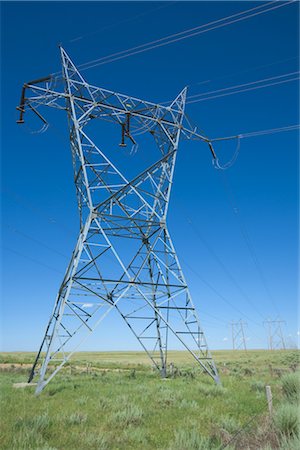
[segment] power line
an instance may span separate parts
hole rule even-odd
[[[231,159],[226,163],[221,165],[218,158],[213,161],[214,166],[219,169],[224,170],[232,166],[236,160],[240,152],[240,140],[243,138],[247,138],[260,136],[273,134],[283,132],[294,131],[300,129],[300,124],[292,125],[270,129],[262,130],[251,132],[235,135],[225,137],[209,139],[211,143],[219,141],[231,140],[236,139],[238,140],[237,146]],[[214,151],[216,154],[215,148]]]
[[[49,269],[58,273],[62,274],[64,273],[44,263],[33,258],[23,254],[18,251],[17,251],[6,246],[1,246],[2,249],[9,251],[15,254],[33,262],[37,264],[45,267]]]
[[[227,16],[217,20],[180,32],[140,45],[121,51],[99,58],[89,61],[78,66],[82,70],[86,70],[101,65],[113,62],[122,59],[163,46],[204,33],[244,20],[248,19],[257,15],[265,13],[294,3],[297,0],[293,0],[269,7],[278,1],[269,2],[265,4]],[[260,11],[255,11],[266,7],[268,8]],[[253,11],[256,13],[246,14]],[[234,20],[228,21],[228,19],[232,19],[235,18]],[[212,27],[209,26],[219,24]]]
[[[283,80],[271,83],[267,83],[259,86],[254,86],[244,89],[240,89],[232,92],[228,92],[212,96],[209,96],[205,98],[197,99],[191,101],[187,101],[188,104],[197,103],[204,101],[205,101],[218,98],[236,94],[264,88],[271,86],[288,83],[294,81],[298,80],[300,77],[294,77],[287,80]]]
[[[231,73],[228,74],[220,77],[216,77],[211,80],[207,80],[203,81],[195,82],[188,85],[189,87],[194,86],[201,84],[209,83],[228,78],[233,77],[237,75],[250,72],[269,67],[280,64],[282,63],[299,59],[299,56],[294,56],[296,57],[287,58],[275,61],[271,63],[261,65],[252,67],[242,70]]]
[[[219,257],[215,252],[203,238],[201,234],[190,218],[186,218],[187,222],[193,230],[196,235],[212,256],[217,262],[240,293],[242,296],[247,302],[262,319],[263,315],[259,312],[257,308],[243,289],[232,274]]]
[[[291,72],[284,74],[270,77],[259,80],[254,81],[242,84],[240,84],[219,89],[211,91],[208,91],[190,96],[187,98],[192,99],[202,97],[212,94],[219,93],[225,91],[252,85],[261,83],[267,81],[269,81],[281,78],[285,78],[289,76],[299,74],[300,72],[300,71],[294,71],[296,72]]]
[[[211,290],[220,298],[227,304],[232,308],[249,320],[260,327],[261,325],[256,322],[250,318],[229,301],[226,297],[215,289],[210,283],[203,279],[203,277],[192,267],[188,264],[186,260],[181,257],[181,259],[184,263],[189,269],[192,272]]]
[[[295,125],[291,125],[269,129],[243,133],[241,134],[224,137],[218,138],[214,138],[209,141],[214,142],[228,140],[239,138],[241,139],[243,138],[247,138],[259,136],[266,135],[274,134],[283,132],[294,131],[300,129],[300,124],[293,124]]]
[[[258,256],[251,241],[244,222],[242,218],[233,193],[232,188],[229,184],[228,178],[226,177],[224,172],[221,172],[221,180],[225,189],[226,196],[229,204],[233,210],[234,216],[237,220],[241,234],[245,243],[258,274],[263,286],[270,301],[273,306],[279,315],[279,312],[276,304],[274,301],[265,278]]]
[[[90,36],[92,36],[125,23],[131,22],[150,13],[166,8],[167,8],[174,4],[178,2],[178,0],[176,1],[171,1],[167,3],[143,12],[128,18],[103,27],[102,28],[95,31],[90,32],[80,36],[78,36],[68,41],[70,43],[76,42]]]
[[[38,240],[33,237],[28,235],[21,231],[9,225],[6,225],[7,228],[12,232],[18,234],[23,237],[42,246],[55,253],[62,257],[69,259],[69,257],[53,248],[42,242]]]
[[[206,95],[214,93],[218,93],[222,91],[230,90],[235,88],[248,86],[269,80],[272,80],[278,78],[283,78],[289,75],[295,74],[299,74],[300,71],[290,73],[263,79],[250,82],[219,89],[213,91],[209,91],[187,96],[187,100],[191,99],[191,101],[187,101],[187,103],[192,103],[192,100]],[[218,77],[211,80],[208,80],[187,85],[188,87],[200,84],[209,83],[222,79],[230,77],[240,73],[247,72],[252,70],[256,70],[259,68],[274,65],[279,62],[274,62],[274,63],[263,66],[254,67],[244,71],[238,72],[228,75],[224,77]],[[167,105],[165,104],[170,104],[173,100],[167,100],[169,101],[160,102],[160,104]],[[290,59],[296,59],[295,57]]]
[[[23,199],[17,194],[12,191],[5,188],[5,189],[2,190],[11,198],[22,206],[38,215],[46,220],[51,224],[55,224],[64,230],[68,235],[69,236],[73,231],[68,227],[67,227],[61,223],[58,223],[56,219],[48,215],[48,213],[44,211],[39,207],[38,208],[35,204],[34,206],[27,200],[29,199]]]

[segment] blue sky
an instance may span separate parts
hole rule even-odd
[[[69,258],[75,244],[78,230],[78,218],[66,120],[63,113],[56,111],[49,116],[52,126],[45,134],[32,134],[26,124],[22,129],[15,124],[17,106],[23,82],[60,70],[58,43],[62,44],[77,65],[257,6],[258,2],[225,2],[28,2],[1,2],[2,54],[2,295],[2,350],[34,350],[38,348]],[[284,319],[283,333],[291,344],[296,342],[299,328],[297,307],[298,233],[298,132],[283,133],[242,139],[240,156],[233,167],[224,172],[214,169],[206,145],[181,140],[168,219],[169,228],[210,346],[214,348],[231,348],[229,322],[242,319],[248,323],[246,334],[249,347],[264,348],[267,344],[267,335],[262,323],[265,318]],[[189,95],[197,94],[298,71],[298,3],[238,23],[85,71],[84,75],[90,83],[156,102],[173,99],[184,86],[189,85]],[[215,137],[298,124],[298,82],[294,82],[187,105],[187,113],[209,137]],[[118,317],[112,314],[83,348],[95,350],[139,349],[138,345]],[[234,150],[234,141],[216,147],[223,159],[229,159]]]

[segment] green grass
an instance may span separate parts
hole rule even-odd
[[[295,404],[284,403],[279,406],[274,415],[274,421],[276,428],[281,435],[289,437],[290,436],[298,436],[299,438],[300,433],[299,406]]]
[[[300,378],[299,373],[290,373],[285,375],[284,375],[282,379],[282,385],[284,394],[287,399],[292,402],[299,402],[300,398]]]
[[[82,353],[76,354],[70,366],[59,372],[39,396],[35,396],[33,388],[15,389],[13,383],[25,381],[30,364],[35,356],[31,353],[18,353],[2,354],[0,361],[1,396],[0,401],[1,419],[0,450],[25,450],[140,449],[179,450],[200,449],[215,450],[225,443],[230,442],[228,449],[249,449],[280,448],[279,439],[275,438],[276,430],[268,418],[264,387],[267,383],[272,389],[275,411],[285,397],[280,376],[286,377],[292,371],[291,366],[299,359],[296,351],[258,351],[238,352],[222,351],[214,353],[221,375],[223,386],[218,387],[194,365],[185,352],[170,352],[169,358],[179,369],[180,374],[171,379],[161,380],[157,372],[153,371],[144,354],[138,352]],[[258,417],[231,443],[230,441],[237,431],[246,424],[254,414]],[[285,437],[281,444],[287,445]]]

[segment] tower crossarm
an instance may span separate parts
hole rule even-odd
[[[154,123],[170,126],[171,125],[181,129],[186,138],[200,140],[204,142],[210,142],[209,138],[200,133],[185,120],[183,124],[178,123],[174,117],[178,110],[171,106],[165,106],[144,101],[100,88],[96,88],[89,84],[89,88],[93,88],[93,92],[98,100],[78,95],[72,95],[73,100],[77,103],[83,115],[79,117],[79,122],[85,123],[88,119],[102,118],[116,122],[121,123],[121,119],[127,114],[134,118],[145,120],[150,120]],[[23,85],[20,103],[17,108],[20,112],[18,123],[25,123],[24,116],[25,112],[33,108],[37,111],[41,106],[46,106],[59,109],[65,109],[64,103],[71,95],[63,91],[55,90],[51,88],[53,78],[49,76],[36,81],[27,82]],[[75,83],[77,88],[80,85]],[[86,87],[86,84],[81,85]]]
[[[88,121],[99,118],[120,124],[130,126],[131,121],[137,122],[154,134],[156,126],[161,126],[169,137],[168,127],[180,129],[183,135],[188,139],[195,139],[211,144],[210,139],[202,133],[198,132],[197,127],[193,126],[185,113],[179,120],[178,109],[180,100],[174,101],[169,105],[165,105],[151,102],[95,86],[85,81],[63,49],[61,49],[62,58],[67,62],[63,68],[63,77],[56,77],[52,75],[24,83],[19,106],[17,108],[20,112],[18,123],[24,123],[24,116],[27,111],[32,111],[45,123],[47,122],[40,111],[43,106],[66,110],[66,104],[71,97],[77,109],[77,119],[80,126],[84,126]],[[65,82],[67,78],[70,84],[70,90],[66,89]],[[126,136],[131,138],[129,130],[125,129]]]

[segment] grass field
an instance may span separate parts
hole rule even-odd
[[[0,448],[10,450],[32,449],[36,450],[133,449],[187,450],[192,449],[269,449],[295,450],[300,448],[298,407],[299,375],[297,369],[300,354],[294,350],[280,351],[250,351],[246,352],[216,351],[214,356],[220,372],[223,386],[218,387],[196,367],[185,352],[169,352],[169,359],[176,367],[175,376],[162,381],[157,372],[153,370],[145,354],[140,352],[77,353],[70,364],[53,379],[40,396],[35,397],[33,387],[19,389],[13,388],[13,383],[25,381],[34,357],[34,353],[5,353],[0,356],[1,398],[1,427]],[[265,393],[265,385],[271,385],[273,397],[273,416],[269,417]]]

